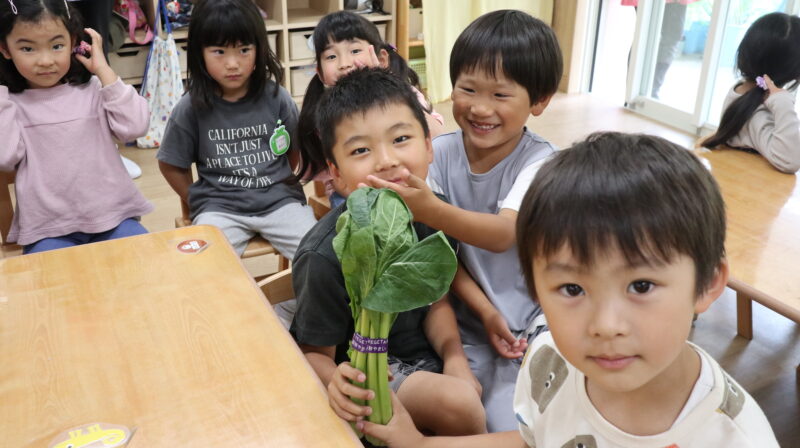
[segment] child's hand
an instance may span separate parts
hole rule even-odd
[[[370,186],[374,188],[387,188],[392,190],[399,194],[408,206],[414,216],[414,220],[425,223],[429,222],[428,220],[436,211],[436,205],[440,200],[435,196],[430,188],[424,180],[410,173],[407,169],[403,169],[400,178],[405,185],[384,180],[372,175],[367,176],[367,180]]]
[[[373,410],[368,406],[359,406],[351,400],[351,397],[364,400],[369,400],[374,399],[374,392],[370,390],[361,388],[353,384],[347,380],[357,381],[362,383],[366,381],[366,375],[353,367],[348,362],[344,362],[338,365],[328,385],[328,392],[330,405],[337,415],[343,419],[349,421],[358,421],[371,414]]]
[[[373,45],[368,46],[368,53],[369,59],[366,64],[358,60],[354,60],[354,64],[358,68],[369,67],[371,68],[380,66],[380,61],[376,53]]]
[[[784,90],[778,87],[777,87],[768,75],[764,74],[762,77],[767,87],[767,89],[770,95],[781,91]]]
[[[389,447],[394,448],[406,448],[404,447],[416,448],[421,447],[424,437],[417,429],[410,416],[394,392],[391,393],[393,412],[393,416],[387,425],[381,425],[362,420],[357,423],[356,427],[359,431],[382,440],[386,442]]]
[[[482,320],[485,329],[489,340],[494,349],[501,357],[509,359],[514,359],[523,357],[528,344],[526,339],[516,339],[509,329],[506,321],[499,312],[495,311]]]
[[[91,43],[88,57],[80,53],[76,53],[75,58],[84,65],[89,72],[97,76],[104,87],[116,81],[116,75],[108,64],[103,51],[102,37],[94,30],[90,28],[84,28],[85,32],[91,37]]]

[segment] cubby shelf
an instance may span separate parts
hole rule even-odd
[[[307,66],[314,64],[313,55],[303,54],[303,50],[300,46],[302,41],[295,36],[301,33],[308,35],[322,17],[328,13],[344,9],[344,0],[255,0],[256,4],[266,13],[265,26],[271,38],[276,44],[274,50],[281,64],[285,69],[283,85],[292,94],[296,101],[301,102],[308,81],[313,74],[313,70]],[[113,68],[118,71],[125,82],[132,84],[140,84],[144,72],[149,44],[144,46],[137,45],[128,38],[122,48],[116,53],[108,56]],[[363,15],[379,26],[387,41],[396,45],[396,22],[397,0],[385,0],[383,9],[389,14],[372,13]],[[143,9],[152,24],[158,4],[157,0],[140,0]],[[188,35],[188,28],[181,28],[172,33],[181,51],[185,48]],[[182,59],[183,77],[186,69],[184,52]],[[142,38],[145,34],[140,31],[137,37]],[[292,60],[291,54],[301,54]]]

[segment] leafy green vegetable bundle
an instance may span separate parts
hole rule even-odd
[[[391,398],[389,392],[387,369],[388,336],[397,314],[436,302],[448,289],[457,269],[456,256],[442,232],[438,232],[419,242],[412,224],[412,214],[401,198],[393,191],[385,189],[360,188],[347,198],[347,210],[338,218],[333,246],[341,265],[355,326],[355,333],[348,352],[352,365],[366,374],[367,382],[354,384],[375,391],[375,398],[366,403],[362,400],[354,400],[357,404],[371,406],[373,411],[367,420],[384,425],[392,418]],[[370,442],[377,445],[383,443],[370,438]]]

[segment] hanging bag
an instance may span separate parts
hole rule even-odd
[[[145,15],[138,1],[139,0],[115,0],[113,7],[113,11],[128,22],[128,30],[130,39],[134,42],[141,45],[151,42],[153,36],[153,32],[150,28]],[[145,37],[141,40],[137,39],[135,32],[139,28],[145,28]]]
[[[160,35],[155,37],[150,50],[140,93],[148,102],[150,113],[149,127],[146,135],[137,139],[137,146],[141,148],[150,148],[159,147],[171,112],[184,92],[177,46],[172,33],[172,29],[166,15],[165,0],[159,0],[159,5],[167,35],[166,39],[162,39]],[[158,16],[155,23],[158,30]]]

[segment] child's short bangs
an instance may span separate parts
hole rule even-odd
[[[252,21],[239,10],[235,8],[229,8],[214,14],[209,14],[207,18],[200,24],[195,27],[196,31],[192,36],[192,39],[198,39],[201,47],[215,46],[242,45],[258,44],[254,37],[258,35],[258,30],[253,29]]]
[[[450,67],[451,84],[455,85],[458,78],[462,73],[478,70],[498,79],[498,70],[502,70],[502,76],[524,87],[528,93],[531,105],[540,102],[556,92],[563,70],[562,54],[554,32],[548,25],[524,12],[513,10],[501,10],[488,13],[475,20],[463,31],[456,41],[451,52]]]
[[[363,17],[348,11],[342,11],[328,14],[318,23],[313,36],[313,41],[316,54],[318,57],[330,44],[357,39],[365,40],[373,45],[380,45],[382,40],[374,24],[373,24]]]
[[[525,197],[518,216],[517,235],[521,265],[529,270],[535,257],[549,257],[568,245],[580,263],[590,265],[604,250],[619,249],[630,263],[669,263],[677,254],[686,254],[696,263],[696,289],[698,294],[703,291],[724,256],[725,220],[724,204],[715,181],[706,168],[688,151],[658,137],[612,133],[591,135],[587,140],[557,154],[541,168]],[[526,276],[530,287],[534,280]]]

